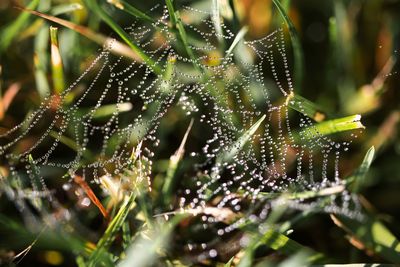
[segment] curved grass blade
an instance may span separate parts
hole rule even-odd
[[[286,105],[291,108],[316,121],[319,122],[323,121],[328,115],[326,111],[323,110],[323,108],[309,100],[293,92],[292,92],[287,96],[286,101]]]
[[[162,190],[162,197],[165,204],[168,204],[170,201],[172,196],[172,192],[174,187],[175,181],[175,174],[178,167],[179,162],[182,160],[185,150],[184,148],[189,134],[193,124],[193,119],[192,119],[187,129],[179,147],[177,150],[170,158],[169,164],[164,184]]]
[[[55,16],[62,15],[60,14],[70,13],[79,10],[83,9],[83,7],[81,4],[77,3],[73,3],[69,4],[62,4],[55,6],[51,9],[51,14]]]
[[[281,4],[279,0],[272,0],[274,4],[278,10],[286,24],[289,30],[290,35],[292,43],[294,55],[294,80],[297,85],[297,91],[301,91],[302,81],[304,73],[303,68],[304,70],[304,58],[300,41],[297,31],[289,17],[286,12],[284,8]]]
[[[245,144],[247,143],[257,130],[266,117],[266,115],[263,115],[260,119],[245,132],[243,134],[240,138],[231,145],[229,147],[226,151],[224,151],[217,156],[216,163],[218,164],[227,163],[231,162],[236,154],[240,151],[241,151]]]
[[[112,242],[115,238],[117,233],[125,222],[128,214],[135,201],[136,195],[132,192],[129,197],[125,201],[122,205],[118,212],[112,220],[108,226],[105,232],[101,238],[98,242],[88,261],[87,266],[98,266],[99,261],[103,258],[108,258],[101,256],[107,253],[108,249]]]
[[[150,57],[142,50],[141,50],[139,46],[132,42],[128,33],[127,33],[117,24],[114,21],[99,5],[96,0],[85,0],[85,2],[98,16],[120,36],[123,40],[152,70],[158,75],[162,74],[162,70],[160,66]]]
[[[54,90],[57,94],[61,94],[64,91],[65,87],[65,82],[64,75],[62,58],[60,53],[58,41],[58,28],[50,26],[51,53],[52,73],[52,74]]]
[[[127,250],[126,254],[126,258],[119,262],[118,267],[132,267],[130,266],[141,267],[152,266],[152,263],[156,260],[158,251],[167,245],[170,236],[172,231],[177,224],[186,216],[182,215],[177,215],[170,221],[159,225],[159,228],[152,233],[153,239],[150,239],[141,237]]]
[[[21,30],[21,29],[27,21],[29,17],[29,13],[21,13],[15,21],[4,29],[1,35],[0,49],[0,53],[6,50],[11,43],[14,38]],[[29,9],[34,9],[39,5],[40,1],[41,0],[32,0],[27,7]]]
[[[365,127],[360,120],[362,115],[354,115],[336,119],[321,122],[313,126],[308,127],[300,132],[299,135],[307,139],[311,139],[322,135],[323,136],[329,135],[342,132],[358,129],[364,129]]]
[[[376,254],[378,254],[388,261],[395,263],[400,263],[400,242],[383,223],[371,215],[365,215],[365,219],[361,221],[342,216],[330,215],[335,224],[350,234],[352,239],[362,246],[363,249],[374,252]]]
[[[33,59],[35,72],[35,76],[36,88],[42,100],[43,99],[50,94],[50,86],[47,79],[47,71],[48,55],[47,50],[48,52],[49,38],[49,32],[47,27],[43,25],[36,34],[34,41],[34,54]]]
[[[364,157],[363,161],[357,170],[351,176],[346,179],[346,181],[349,185],[350,188],[352,192],[357,193],[359,192],[364,179],[369,169],[374,158],[375,150],[376,149],[372,146],[367,152],[365,156]]]
[[[146,14],[140,10],[136,8],[127,2],[123,0],[107,0],[107,2],[124,11],[138,18],[151,23],[156,23],[156,20]]]
[[[258,236],[259,232],[255,232],[256,236],[253,237],[253,241],[251,243],[247,248],[243,257],[238,266],[241,267],[253,266],[253,262],[254,252],[258,246],[264,245],[272,249],[280,252],[287,255],[293,255],[300,252],[307,253],[308,257],[306,259],[306,263],[322,262],[328,260],[324,254],[317,252],[310,248],[302,245],[286,236],[271,228],[261,235],[263,236]]]
[[[223,52],[225,45],[225,41],[223,37],[223,31],[221,23],[220,6],[220,1],[218,0],[212,0],[212,15],[211,17],[213,22],[220,48]]]
[[[49,15],[36,11],[19,7],[18,8],[20,9],[53,22],[68,28],[84,36],[98,44],[105,47],[110,47],[111,45],[110,51],[115,54],[124,56],[132,59],[139,62],[142,62],[142,58],[138,55],[128,46],[114,39],[95,32],[83,26],[75,24],[69,21],[65,20]]]

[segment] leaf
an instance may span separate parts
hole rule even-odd
[[[385,259],[394,263],[400,263],[400,243],[399,241],[384,224],[374,217],[367,214],[364,219],[361,221],[342,216],[330,215],[335,224],[346,231],[353,237],[360,242],[361,242],[365,249],[371,250],[375,253],[380,255]]]

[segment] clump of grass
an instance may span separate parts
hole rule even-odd
[[[371,257],[361,257],[367,261],[381,259],[393,263],[399,262],[399,241],[360,196],[366,181],[376,151],[372,146],[363,159],[352,162],[356,171],[342,179],[314,185],[286,176],[286,165],[290,165],[290,153],[309,157],[307,163],[312,165],[313,160],[306,148],[324,141],[332,142],[331,136],[365,128],[361,121],[361,115],[335,115],[296,92],[290,91],[278,100],[285,103],[280,106],[268,105],[269,110],[291,109],[307,125],[292,133],[282,133],[282,113],[275,120],[263,113],[255,113],[246,119],[248,127],[241,125],[239,133],[206,163],[214,166],[209,170],[198,169],[198,181],[206,186],[202,205],[196,206],[179,204],[182,187],[190,173],[193,160],[185,151],[193,145],[191,138],[203,134],[196,124],[197,120],[191,120],[176,152],[153,163],[144,155],[143,134],[155,120],[150,119],[134,125],[138,130],[136,144],[128,161],[120,163],[124,165],[122,172],[115,172],[105,177],[97,177],[105,190],[96,190],[83,176],[73,175],[75,195],[81,196],[81,190],[98,209],[86,209],[87,214],[74,210],[74,202],[68,209],[56,201],[48,201],[40,195],[51,195],[44,183],[43,173],[51,173],[52,169],[38,166],[31,153],[27,159],[32,195],[28,194],[25,177],[4,167],[0,171],[1,194],[14,201],[23,212],[28,201],[36,214],[24,214],[23,218],[28,226],[40,221],[41,229],[26,229],[8,215],[0,215],[1,228],[22,236],[9,244],[4,249],[20,252],[8,259],[11,263],[23,262],[37,245],[50,251],[58,250],[66,257],[64,265],[93,266],[190,266],[197,264],[212,266],[301,266],[349,261],[326,249],[320,252],[320,247],[314,248],[306,240],[290,234],[322,212],[329,213],[334,224],[348,234],[348,242]],[[178,69],[187,71],[189,78],[196,77],[187,84],[201,83],[216,103],[224,102],[220,109],[235,105],[224,85],[230,82],[220,78],[217,89],[209,84],[213,69],[203,66],[193,40],[194,30],[186,25],[174,0],[165,0],[170,22],[155,27],[175,36],[175,45],[191,60],[192,66],[177,63],[175,57],[168,57],[164,71],[162,62],[156,60],[137,43],[130,36],[96,0],[85,0],[86,7],[108,25],[122,41],[113,40],[96,31],[69,21],[34,10],[39,2],[33,0],[16,22],[2,32],[6,39],[0,50],[5,51],[31,13],[70,29],[103,46],[113,42],[110,52],[122,55],[148,67],[154,76],[162,77],[160,98],[171,96]],[[224,171],[228,167],[250,154],[255,147],[262,146],[262,136],[270,124],[278,126],[279,142],[267,145],[277,147],[280,157],[269,168],[277,180],[283,172],[288,182],[283,191],[248,192],[242,187],[228,189],[229,177]],[[63,96],[66,90],[66,70],[63,62],[58,29],[51,26],[50,31],[52,79],[55,94]],[[212,21],[215,26],[219,45],[228,48],[217,65],[236,58],[236,52],[247,33],[247,27],[243,27],[227,44],[222,36],[225,30],[221,22],[219,1],[212,1]],[[283,5],[278,0],[272,0],[289,28],[294,53],[296,82],[300,83],[304,77],[303,54],[295,27]],[[136,103],[120,101],[116,104],[101,104],[92,115],[93,121],[109,119],[134,110]],[[89,162],[96,156],[81,146],[80,142],[63,135],[61,121],[53,120],[59,131],[49,130],[49,136],[76,152],[82,153],[85,160]],[[110,5],[146,23],[155,24],[158,20],[125,1],[108,1]],[[249,208],[245,210],[218,206],[221,196],[216,194],[215,185],[230,191],[228,195],[244,201]],[[36,54],[36,80],[43,98],[50,91],[42,59]],[[343,215],[339,213],[331,203],[342,202],[353,205],[363,213]],[[1,100],[4,114],[18,90],[10,88]],[[225,113],[222,121],[233,130],[240,121],[240,116]],[[160,105],[147,103],[141,110],[144,114],[149,106],[151,118],[158,114]],[[88,107],[74,110],[74,116],[82,120],[92,109]],[[200,246],[193,249],[195,240],[209,240],[203,235],[210,235],[212,245],[207,250],[204,242],[200,241]],[[226,8],[231,8],[236,24],[240,21],[233,1],[227,1]],[[234,226],[223,238],[215,225]],[[243,175],[249,176],[248,183],[257,183],[254,173],[242,168]],[[223,75],[240,75],[235,70],[221,68]],[[290,152],[287,144],[294,140],[299,142]],[[113,153],[122,147],[116,140]],[[164,135],[165,146],[174,147]],[[71,103],[65,101],[61,109],[66,110]],[[188,189],[187,195],[203,192]],[[179,119],[177,111],[171,117],[171,121]],[[78,124],[72,126],[74,131],[81,131]],[[240,102],[250,101],[243,96]],[[88,223],[84,227],[78,219]],[[0,249],[0,259],[5,258]],[[99,213],[105,218],[100,221]],[[62,240],[51,244],[54,239]],[[34,142],[27,137],[27,143]],[[106,151],[99,156],[106,157]],[[91,223],[97,225],[87,228]],[[55,262],[47,259],[47,263]]]

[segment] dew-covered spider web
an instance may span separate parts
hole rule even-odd
[[[61,94],[49,96],[19,124],[1,133],[1,154],[7,169],[7,185],[3,190],[15,203],[27,220],[35,220],[38,211],[48,221],[76,220],[73,208],[66,209],[57,197],[56,190],[51,187],[55,180],[63,179],[63,189],[77,199],[80,206],[90,206],[91,202],[80,185],[84,181],[96,191],[102,188],[117,201],[127,192],[140,188],[149,191],[168,178],[172,179],[171,186],[158,186],[171,197],[164,210],[153,210],[154,215],[169,214],[187,211],[202,215],[201,220],[204,227],[214,227],[219,237],[233,231],[248,221],[262,224],[276,206],[283,206],[297,210],[314,210],[360,217],[358,203],[344,187],[340,166],[342,153],[348,150],[351,141],[336,140],[311,129],[317,122],[302,113],[290,108],[290,104],[296,104],[301,111],[303,102],[294,103],[296,90],[292,77],[289,34],[284,26],[277,28],[261,39],[248,40],[241,29],[235,31],[220,21],[217,28],[212,12],[184,6],[181,11],[183,24],[187,32],[189,43],[185,48],[176,32],[168,30],[169,18],[167,7],[158,6],[150,11],[161,16],[154,24],[135,23],[125,28],[133,40],[162,70],[156,74],[153,68],[141,60],[111,54],[114,42],[102,49],[86,71]],[[180,170],[172,171],[159,162],[170,162],[176,158],[187,163]],[[191,120],[193,125],[187,135],[183,155],[174,154],[178,147]],[[49,216],[51,210],[58,210],[57,216]],[[162,199],[161,192],[149,192]],[[233,214],[245,214],[236,218]],[[296,197],[296,193],[307,193]]]

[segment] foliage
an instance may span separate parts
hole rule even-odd
[[[18,1],[18,8],[13,8],[11,1],[0,4],[1,21],[0,70],[0,138],[21,121],[25,121],[17,130],[29,132],[36,110],[46,110],[42,114],[72,111],[72,118],[82,122],[89,114],[97,126],[116,116],[126,123],[136,111],[144,119],[133,125],[129,158],[120,170],[95,177],[93,183],[70,171],[62,173],[54,168],[39,166],[39,156],[27,152],[27,164],[23,173],[12,169],[9,158],[3,158],[0,167],[0,264],[20,265],[105,266],[301,266],[334,263],[399,263],[399,204],[398,200],[400,140],[396,130],[400,119],[399,106],[396,40],[400,37],[399,14],[391,11],[400,5],[400,1],[336,1],[332,2],[260,0],[244,1],[165,1],[165,14],[152,9],[158,2],[141,3],[118,0],[101,1],[93,0],[77,1]],[[277,68],[277,72],[294,72],[294,90],[288,78],[288,90],[271,94],[271,103],[262,103],[261,89],[251,81],[249,96],[241,92],[237,98],[228,89],[230,71],[238,77],[243,73],[226,68],[220,79],[212,67],[236,65],[246,70],[245,66],[255,64],[249,47],[278,27],[282,29],[282,39],[292,47],[288,57],[294,68]],[[83,79],[82,85],[68,89],[82,73],[103,86],[108,82],[100,75],[103,70],[92,61],[107,51],[120,57],[121,64],[132,62],[146,66],[153,73],[141,72],[132,79],[139,84],[146,75],[155,75],[158,94],[150,104],[125,101],[100,103],[95,111],[89,102],[73,106],[92,83]],[[179,95],[185,108],[172,110],[161,123],[156,159],[152,161],[144,136],[162,109],[162,104],[177,90],[185,91],[181,83],[187,85],[200,84],[222,111],[218,123],[237,129],[226,143],[197,169],[194,157],[187,152],[197,150],[208,134],[194,114],[189,123],[184,114],[190,112],[190,101],[200,103],[200,99]],[[60,162],[67,161],[68,149],[82,156],[81,166],[114,154],[122,145],[118,135],[104,132],[111,145],[93,148],[72,138],[71,132],[83,131],[78,124],[67,126],[55,119],[46,134],[66,147],[57,157]],[[273,150],[280,152],[270,175],[283,180],[278,189],[251,192],[243,185],[228,187],[230,177],[227,171],[233,163],[251,185],[257,183],[256,173],[240,167],[241,160],[251,154],[267,154]],[[137,28],[151,24],[155,30],[142,38],[164,41],[169,38],[176,54],[170,52],[165,60],[159,60],[134,38],[126,25],[134,21]],[[201,58],[196,46],[207,45],[191,26],[202,20],[202,12],[190,13],[185,6],[208,11],[219,49]],[[41,138],[41,133],[33,131],[22,139],[15,138],[14,155],[20,155]],[[308,156],[316,170],[320,167],[321,182],[310,173],[303,174],[300,161]],[[229,191],[228,196],[242,201],[246,209],[236,210],[234,205],[220,206],[226,196],[217,195],[220,190]],[[337,150],[336,158],[342,165],[324,163],[324,155]],[[261,111],[247,116],[242,107],[252,103]],[[300,126],[284,132],[280,124],[298,122]],[[278,140],[269,146],[262,137],[269,132]],[[180,205],[184,194],[197,200]],[[333,181],[325,177],[330,167],[335,171]],[[1,156],[12,138],[1,142]],[[273,87],[273,72],[264,86]],[[103,93],[99,90],[89,100],[100,99]],[[177,72],[186,73],[185,82],[176,76]],[[233,36],[226,39],[227,27],[232,28]],[[232,106],[238,109],[238,114],[226,112]],[[181,54],[189,60],[183,64],[178,58]],[[167,24],[159,23],[160,17],[169,19]],[[279,55],[285,48],[278,46],[278,52],[269,56]],[[202,186],[196,192],[196,181]],[[17,161],[17,170],[24,164]],[[204,205],[193,205],[198,200]]]

